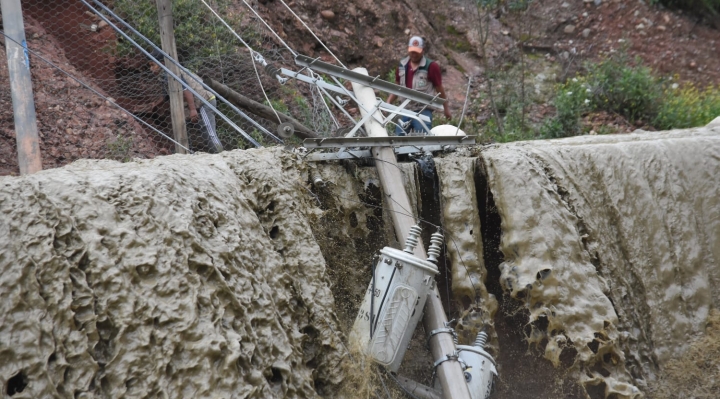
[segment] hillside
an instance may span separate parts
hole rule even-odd
[[[400,1],[267,1],[255,4],[258,14],[267,20],[281,39],[297,52],[331,62],[335,60],[289,10],[293,10],[346,66],[365,66],[371,75],[387,76],[404,53],[408,36],[422,34],[429,42],[428,56],[440,62],[453,116],[456,122],[462,114],[469,75],[473,80],[467,105],[466,130],[485,132],[488,140],[513,140],[513,136],[493,135],[493,107],[499,108],[498,117],[513,111],[503,107],[516,101],[521,89],[523,94],[523,118],[536,124],[553,115],[553,85],[571,78],[588,63],[595,64],[622,51],[633,64],[638,62],[651,68],[659,77],[672,77],[676,83],[689,82],[702,87],[720,83],[720,65],[716,62],[718,51],[718,31],[711,22],[683,12],[629,0],[582,1],[578,0],[552,0],[523,2],[528,8],[512,9],[513,1],[488,10],[488,20],[483,18],[471,1]],[[168,107],[151,114],[146,109],[160,93],[160,85],[148,76],[144,55],[122,54],[124,41],[77,0],[38,1],[24,1],[28,46],[165,134],[171,135]],[[173,144],[151,129],[107,108],[110,102],[86,90],[62,72],[31,55],[42,151],[46,168],[63,165],[81,158],[114,158],[151,157],[172,151]],[[220,0],[212,4],[227,4],[223,14],[238,21],[239,34],[256,38],[259,51],[292,69],[291,57],[280,41],[250,14],[242,1]],[[325,134],[334,134],[329,122],[317,123],[317,103],[305,86],[297,85],[290,89],[266,81],[265,91],[274,103],[283,103],[288,112]],[[258,102],[265,100],[246,57],[239,65],[245,67],[228,71],[227,66],[238,61],[227,57],[200,64],[205,73],[226,79],[235,90],[249,90]],[[0,174],[17,174],[10,107],[6,107],[0,123]],[[628,132],[639,126],[651,130],[647,120],[638,122],[614,113],[601,112],[584,117],[587,123],[603,131]],[[302,96],[313,112],[308,112],[289,99]],[[230,44],[219,51],[236,51],[243,58],[243,46]],[[199,1],[183,0],[193,11],[203,10]],[[223,139],[226,148],[236,148],[238,138]],[[9,91],[3,88],[1,100],[9,105]],[[177,45],[183,47],[183,35],[180,31]],[[208,50],[219,43],[205,42]],[[3,60],[0,77],[7,73]],[[260,120],[263,125],[272,126],[272,121]],[[99,26],[94,32],[88,28],[94,24]],[[534,137],[520,134],[514,139]],[[491,82],[494,97],[488,95]]]

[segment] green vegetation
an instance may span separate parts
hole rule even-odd
[[[720,114],[720,87],[711,86],[701,90],[691,84],[681,85],[670,79],[664,80],[657,77],[647,68],[642,66],[636,59],[636,65],[630,65],[625,57],[619,56],[587,68],[587,73],[575,77],[563,84],[558,85],[554,102],[557,114],[552,118],[545,121],[541,128],[541,136],[551,138],[577,135],[582,133],[581,116],[589,112],[600,111],[621,115],[632,123],[643,123],[658,129],[687,128],[705,125]]]
[[[105,158],[110,159],[116,160],[122,162],[129,162],[131,159],[131,155],[130,155],[133,142],[132,137],[125,137],[118,133],[115,140],[106,144],[106,153]]]
[[[198,1],[192,0],[173,0],[173,16],[175,24],[175,33],[178,56],[181,62],[186,62],[201,57],[214,56],[233,53],[238,41],[229,30],[216,20],[210,11]],[[114,10],[123,19],[156,44],[160,44],[159,27],[156,4],[154,0],[116,0]],[[214,0],[215,11],[222,15],[226,15],[230,0]],[[120,56],[132,53],[134,49],[130,43],[121,41],[117,49]],[[237,25],[231,17],[228,24]],[[243,37],[246,41],[253,38]]]
[[[720,115],[720,86],[710,86],[703,90],[699,89],[694,84],[688,84],[683,86],[667,85],[663,93],[663,100],[659,107],[657,116],[653,119],[653,126],[659,129],[686,128],[705,125]]]

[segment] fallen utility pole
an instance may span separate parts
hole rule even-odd
[[[18,165],[22,175],[34,173],[42,170],[42,166],[37,125],[28,55],[20,0],[2,0],[0,4],[3,18],[3,27],[6,37],[5,44],[14,116],[14,123],[18,155]]]
[[[168,78],[168,89],[170,100],[171,115],[174,137],[178,144],[176,144],[176,153],[186,153],[185,148],[189,148],[189,144],[186,130],[183,95],[183,88],[180,82],[174,79]],[[171,0],[156,0],[159,22],[162,50],[172,58],[178,60],[174,33],[174,26]],[[165,66],[176,76],[180,76],[179,68],[171,60],[165,59]]]
[[[445,399],[471,399],[470,392],[463,373],[451,332],[447,325],[447,318],[444,312],[436,285],[434,289],[428,296],[423,322],[425,330],[428,335],[432,354],[435,361],[437,375],[442,387],[442,394]],[[384,201],[390,209],[398,241],[402,243],[407,239],[411,228],[416,222],[410,212],[411,208],[408,196],[404,189],[403,178],[392,147],[373,147],[372,153],[375,160],[383,191],[388,200]],[[352,87],[360,107],[360,112],[365,121],[364,127],[369,137],[387,137],[387,132],[378,120],[383,120],[382,114],[376,107],[376,97],[373,89],[362,84],[352,81]],[[421,259],[427,258],[423,244],[414,247],[414,254]],[[355,68],[354,72],[367,75],[367,70],[363,68]],[[366,118],[368,112],[377,112],[377,117]]]
[[[220,95],[235,105],[263,118],[270,120],[275,120],[279,117],[282,122],[286,122],[293,125],[297,136],[304,139],[311,138],[318,138],[317,134],[292,117],[269,107],[246,97],[223,84],[210,78],[203,77],[203,82]]]

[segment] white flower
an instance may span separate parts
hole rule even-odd
[[[673,83],[671,87],[673,89],[677,89],[679,86],[679,84],[677,83]]]
[[[585,99],[584,102],[586,105],[590,103],[590,100],[589,99]]]
[[[567,93],[565,94],[569,96],[573,94],[573,92],[567,92]]]
[[[587,88],[586,91],[587,93],[591,93],[591,89],[589,88]]]
[[[579,80],[577,78],[573,78],[572,80],[573,82],[577,82]]]

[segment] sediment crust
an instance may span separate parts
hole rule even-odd
[[[173,156],[138,162],[85,161],[24,177],[0,179],[0,245],[0,315],[0,382],[5,393],[10,379],[23,390],[13,397],[317,397],[316,388],[336,386],[343,379],[337,366],[343,351],[322,255],[306,221],[314,217],[300,161],[278,149],[228,152],[219,156]]]

